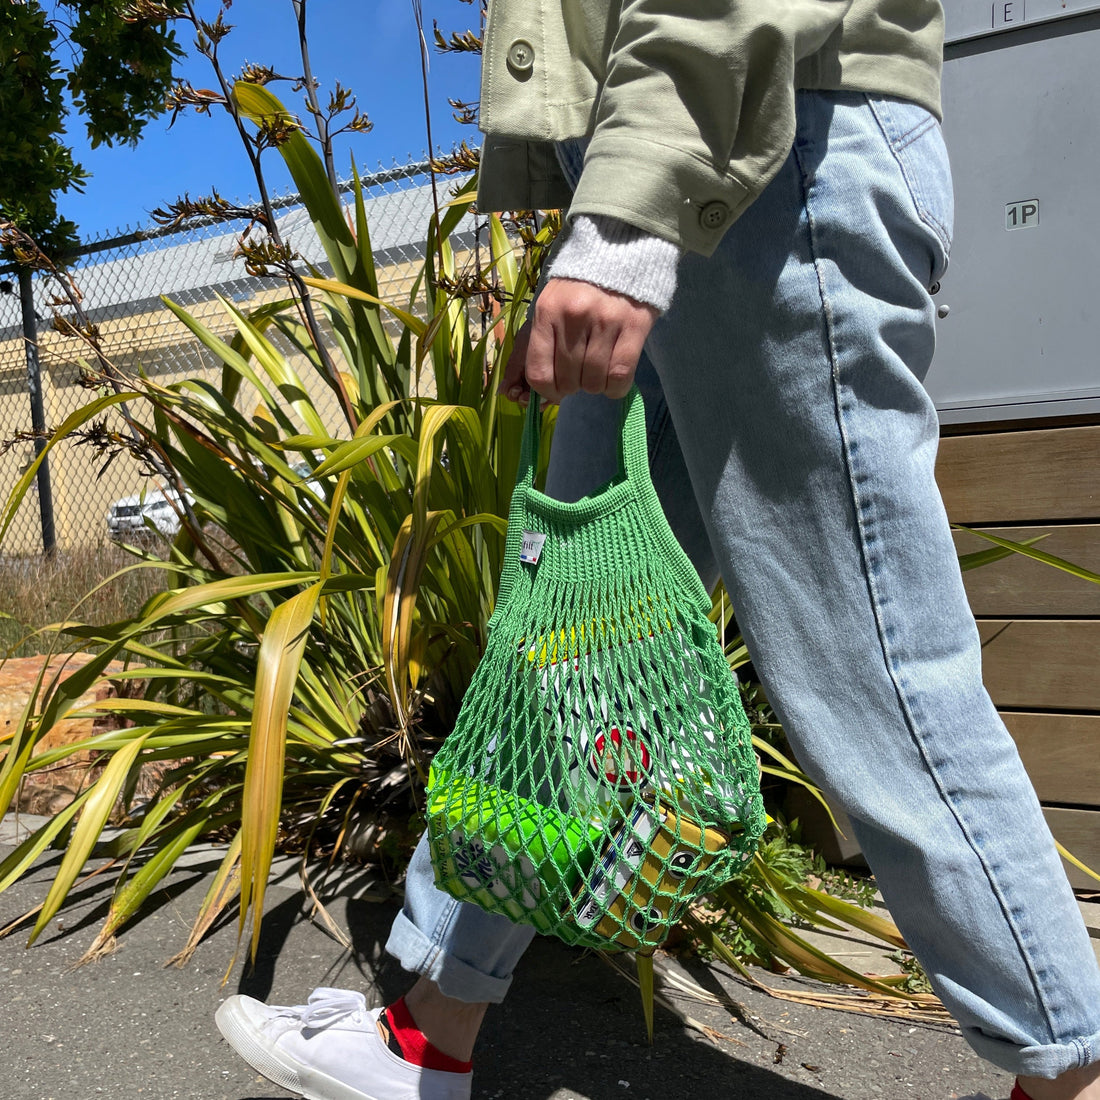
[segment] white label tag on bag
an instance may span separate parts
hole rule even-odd
[[[536,565],[547,537],[546,533],[530,532],[523,532],[520,558],[521,562]]]

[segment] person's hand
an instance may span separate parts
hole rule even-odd
[[[536,300],[532,313],[517,336],[499,390],[511,399],[522,402],[532,389],[553,404],[578,390],[620,399],[629,392],[646,338],[659,315],[656,308],[584,281],[551,277]]]

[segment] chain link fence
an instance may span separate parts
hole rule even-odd
[[[124,376],[143,371],[162,384],[197,375],[218,383],[221,366],[162,303],[161,295],[177,303],[221,337],[229,340],[236,331],[217,298],[221,294],[245,312],[287,296],[283,279],[250,277],[237,253],[237,241],[248,222],[193,221],[183,230],[142,230],[87,243],[69,264],[89,320],[97,327],[104,354]],[[33,322],[22,308],[19,273],[13,268],[0,268],[0,451],[0,501],[4,500],[35,454],[32,421],[33,374],[28,368],[28,335],[37,340],[42,416],[49,431],[95,396],[81,384],[82,360],[91,357],[81,340],[54,328],[58,287],[47,276],[33,277]],[[47,513],[51,513],[56,545],[68,549],[94,546],[108,539],[107,515],[141,511],[140,497],[156,491],[137,462],[122,456],[103,469],[103,460],[89,448],[64,442],[48,454],[49,473],[28,491],[0,548],[2,558],[40,554],[51,541]],[[381,296],[399,301],[407,297],[424,256],[433,196],[427,161],[384,169],[362,180]],[[298,196],[288,195],[275,201],[281,235],[306,261],[327,274],[330,270]],[[335,396],[320,383],[314,398],[333,434],[343,434],[344,424]],[[478,228],[471,217],[460,228],[458,245],[473,246]],[[440,203],[447,200],[448,181],[438,181]],[[331,354],[340,362],[336,343],[330,343]]]

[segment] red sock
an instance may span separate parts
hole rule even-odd
[[[444,1053],[430,1043],[417,1026],[403,998],[386,1008],[385,1014],[392,1038],[398,1044],[400,1056],[410,1063],[424,1068],[457,1073],[468,1073],[472,1071],[472,1062],[460,1060]]]
[[[1010,1096],[1010,1100],[1032,1100],[1024,1091],[1017,1081]]]

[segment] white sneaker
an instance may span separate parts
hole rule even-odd
[[[230,997],[218,1008],[215,1019],[222,1036],[252,1067],[276,1084],[309,1100],[470,1100],[473,1074],[426,1069],[403,1060],[389,1049],[377,1027],[382,1008],[368,1010],[363,993],[320,987],[310,995],[308,1004],[290,1007],[269,1006],[243,994]]]

